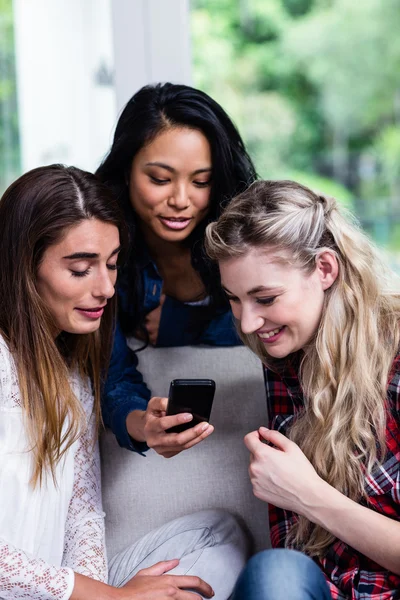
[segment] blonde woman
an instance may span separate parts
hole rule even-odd
[[[105,373],[111,348],[114,323],[115,287],[119,254],[124,242],[123,220],[109,190],[92,175],[72,167],[52,165],[28,172],[10,186],[0,201],[0,594],[2,600],[30,599],[35,600],[188,600],[214,595],[219,600],[228,599],[246,556],[246,538],[233,517],[223,511],[209,510],[180,518],[152,532],[107,562],[101,499],[99,457],[96,437],[100,411],[100,382]]]
[[[259,181],[231,202],[218,221],[208,226],[206,245],[209,255],[219,263],[223,284],[244,341],[264,362],[271,429],[263,427],[247,435],[245,441],[251,455],[249,472],[255,495],[270,504],[270,529],[273,549],[252,558],[240,579],[234,598],[259,599],[391,599],[400,597],[400,294],[393,275],[381,263],[372,245],[351,218],[343,215],[335,199],[316,194],[302,185],[289,181]]]

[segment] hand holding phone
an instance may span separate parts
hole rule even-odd
[[[165,431],[168,433],[179,433],[193,427],[201,422],[209,422],[215,390],[215,382],[210,379],[175,379],[170,383],[170,388],[166,416],[182,413],[191,413],[193,417],[192,421],[175,426]]]

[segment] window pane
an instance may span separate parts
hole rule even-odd
[[[235,120],[255,161],[260,175],[265,178],[292,178],[336,197],[351,207],[376,242],[388,251],[393,265],[400,270],[400,39],[398,32],[399,0],[365,0],[358,2],[351,0],[198,0],[192,0],[191,16],[194,64],[193,83],[219,101]]]

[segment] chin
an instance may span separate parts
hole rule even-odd
[[[187,229],[180,231],[163,232],[162,234],[159,234],[159,237],[165,241],[178,242],[182,241],[188,238],[191,233],[192,233],[193,229],[191,228],[187,228]]]
[[[280,359],[286,358],[290,354],[294,351],[293,350],[289,350],[282,348],[277,348],[275,349],[267,350],[267,354],[273,358]]]
[[[98,323],[94,324],[89,324],[85,326],[72,326],[66,327],[65,326],[64,331],[71,334],[79,335],[83,335],[92,333],[98,330],[100,326],[100,322]]]

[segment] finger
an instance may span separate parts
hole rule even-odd
[[[209,598],[213,596],[215,594],[207,595],[205,593],[200,595],[199,593],[193,591],[183,590],[178,590],[176,597],[175,595],[176,600],[200,600],[203,598]]]
[[[193,415],[190,413],[180,413],[176,415],[165,416],[159,419],[159,423],[157,424],[161,431],[165,431],[174,426],[182,424],[187,423],[193,420]],[[168,433],[169,436],[174,435],[181,435],[179,434]]]
[[[148,410],[156,412],[164,411],[165,412],[167,408],[168,400],[167,398],[163,397],[152,397],[149,402],[148,405]]]
[[[160,307],[162,307],[165,301],[166,297],[166,295],[165,294],[161,294],[160,299]]]
[[[135,575],[157,576],[162,575],[176,567],[179,563],[179,559],[174,559],[166,561],[161,561],[147,568],[141,570]]]
[[[168,433],[152,443],[152,440],[148,440],[148,444],[160,454],[166,458],[169,458],[184,450],[188,449],[202,441],[214,431],[214,427],[207,423],[203,423],[182,433]]]
[[[155,448],[158,454],[159,454],[166,458],[170,458],[176,455],[185,450],[187,450],[196,445],[203,440],[213,433],[214,427],[209,424],[207,428],[198,436],[194,439],[187,443],[183,445],[174,447],[159,447]]]
[[[197,576],[177,575],[168,575],[167,577],[168,581],[166,582],[176,586],[180,589],[184,588],[188,589],[192,589],[200,592],[203,596],[210,597],[214,594],[212,587],[203,580]],[[192,598],[191,594],[188,598]],[[186,597],[182,596],[182,600]],[[179,595],[178,598],[181,598]]]
[[[214,427],[212,425],[208,424],[207,423],[208,426],[202,431],[200,435],[190,441],[183,446],[183,449],[189,449],[202,441],[206,438],[210,436],[214,431]]]
[[[210,426],[210,424],[206,422],[202,422],[197,425],[177,434],[172,434],[175,436],[173,441],[175,445],[181,447],[186,448],[188,444],[189,444],[197,438],[202,435],[207,431]]]
[[[264,427],[260,427],[258,431],[261,438],[273,444],[278,449],[283,451],[287,451],[293,446],[293,442],[285,436],[279,432],[275,430],[271,430]]]
[[[261,444],[260,440],[259,431],[255,431],[248,433],[244,438],[244,442],[248,450],[253,454],[260,448],[260,444]]]

